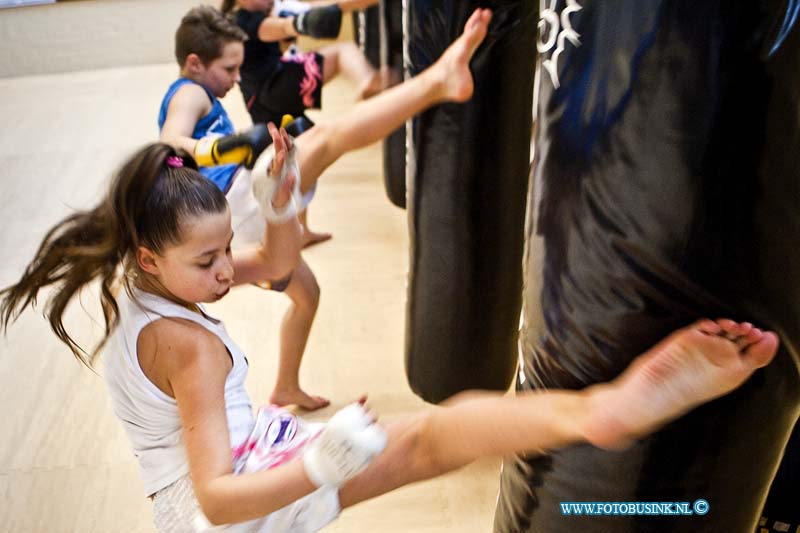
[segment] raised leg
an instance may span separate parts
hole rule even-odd
[[[345,484],[340,491],[340,501],[343,508],[410,483],[436,476],[460,467],[482,456],[516,453],[537,453],[584,441],[603,447],[617,447],[654,430],[697,406],[727,393],[739,386],[757,369],[769,363],[777,351],[778,339],[774,333],[757,330],[747,323],[704,320],[674,333],[637,359],[620,377],[609,383],[589,387],[581,391],[540,391],[517,396],[474,392],[458,395],[444,405],[386,424],[390,442],[385,451],[362,473]]]
[[[437,62],[418,76],[384,91],[368,100],[357,103],[349,112],[325,124],[320,124],[298,137],[299,153],[298,158],[301,175],[301,188],[304,193],[313,186],[323,171],[346,152],[364,147],[385,137],[413,116],[436,104],[447,101],[460,102],[470,98],[474,88],[469,66],[470,59],[485,37],[491,17],[491,11],[484,9],[477,9],[467,22],[463,33],[445,52]]]

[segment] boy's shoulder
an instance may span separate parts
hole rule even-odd
[[[204,86],[199,82],[188,77],[181,77],[171,84],[167,91],[168,96],[171,92],[173,98],[179,95],[185,98],[191,98],[202,99],[213,103],[214,98],[210,90]]]
[[[171,85],[164,97],[164,102],[169,110],[179,108],[183,109],[202,110],[206,112],[213,106],[214,98],[210,91],[199,83],[188,78],[180,78]]]

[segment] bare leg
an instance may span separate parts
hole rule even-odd
[[[284,261],[283,267],[265,259],[264,247],[256,247],[249,249],[236,251],[234,255],[234,269],[236,277],[236,284],[249,283],[258,284],[265,281],[276,281],[284,278],[291,273],[292,279],[285,291],[291,303],[282,320],[280,330],[280,349],[277,382],[269,401],[276,405],[286,405],[295,404],[304,409],[314,410],[328,405],[328,400],[322,397],[308,395],[299,387],[299,368],[318,305],[320,290],[313,273],[301,257],[296,264]]]
[[[379,3],[379,0],[338,0],[338,4],[344,13],[349,11],[364,9]]]
[[[341,73],[356,84],[358,98],[365,98],[381,91],[381,77],[379,72],[373,67],[355,44],[349,42],[333,44],[325,47],[318,51],[324,57],[323,76],[323,83],[326,83]]]
[[[303,229],[303,248],[307,247],[332,239],[332,234],[328,232],[315,232],[309,229],[307,219],[307,210],[305,210],[298,215],[298,219]]]
[[[255,284],[267,281],[274,281],[282,279],[289,275],[297,266],[299,256],[293,257],[289,254],[284,255],[274,254],[266,245],[254,245],[249,247],[233,250],[233,260],[235,276],[234,285]],[[302,231],[298,227],[298,232]]]
[[[302,193],[306,193],[315,185],[322,172],[346,152],[364,147],[385,137],[402,125],[406,120],[435,104],[447,101],[462,102],[470,98],[474,88],[469,66],[470,59],[486,35],[491,16],[490,10],[477,9],[467,22],[463,33],[445,52],[435,64],[416,77],[404,83],[393,87],[368,100],[356,104],[350,112],[326,124],[321,123],[297,137],[298,153]],[[301,218],[308,235],[304,241],[307,245],[326,240],[327,234],[311,232]]]
[[[310,411],[328,405],[328,400],[306,394],[299,386],[299,367],[319,302],[320,290],[313,273],[299,254],[302,244],[301,225],[294,217],[282,224],[268,225],[264,233],[261,245],[242,250],[236,250],[233,257],[236,284],[280,280],[291,274],[292,278],[285,292],[292,302],[281,323],[279,365],[277,382],[270,401],[279,405],[295,404]],[[278,130],[273,125],[270,129],[276,148],[276,155],[274,163],[274,173],[284,164],[288,138],[278,134]],[[294,176],[290,176],[281,186],[275,196],[276,206],[285,205],[292,193],[295,181]]]
[[[389,443],[385,451],[362,473],[345,484],[340,491],[340,501],[343,508],[410,483],[436,476],[460,467],[482,456],[529,452],[536,453],[585,441],[604,447],[617,447],[636,437],[652,431],[703,403],[727,393],[739,386],[757,369],[768,364],[777,351],[778,341],[774,333],[758,331],[749,324],[705,320],[678,331],[641,356],[617,380],[575,392],[541,391],[512,397],[489,393],[469,393],[439,407],[387,424]]]
[[[364,9],[379,3],[379,0],[306,0],[306,3],[315,6],[322,6],[334,4],[338,4],[343,13],[355,10]]]
[[[303,259],[292,274],[292,279],[285,292],[292,302],[283,319],[280,331],[280,355],[277,380],[269,402],[281,406],[293,404],[307,410],[314,410],[327,406],[330,402],[323,397],[309,395],[299,387],[299,371],[302,358],[319,303],[320,290],[313,273]]]
[[[588,439],[596,445],[611,448],[625,446],[629,440],[650,432],[669,420],[675,419],[701,404],[728,393],[743,383],[754,371],[770,362],[778,347],[778,338],[774,333],[761,331],[748,323],[737,323],[730,320],[702,320],[669,336],[637,360],[611,385],[598,385],[599,392],[594,397],[596,414],[588,428]]]
[[[298,137],[297,143],[301,148],[298,154],[302,191],[306,192],[314,185],[323,171],[346,152],[364,147],[385,137],[400,126],[408,119],[436,104],[447,101],[462,102],[470,98],[474,89],[472,76],[469,70],[469,61],[486,34],[491,15],[489,10],[477,9],[467,22],[463,34],[450,46],[436,63],[417,76],[356,105],[346,114],[325,124],[320,124]]]

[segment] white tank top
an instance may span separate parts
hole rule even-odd
[[[134,291],[135,301],[123,289],[117,298],[119,309],[119,324],[109,338],[103,356],[105,377],[115,413],[122,422],[138,460],[146,494],[151,495],[174,482],[189,471],[181,430],[181,423],[176,401],[162,391],[146,377],[138,362],[137,345],[140,331],[150,323],[164,317],[182,318],[199,324],[215,335],[223,342],[231,356],[233,364],[225,384],[225,402],[231,446],[234,450],[246,440],[254,425],[251,403],[244,386],[248,363],[243,353],[228,335],[222,323],[205,314],[201,315],[160,297],[141,291]]]

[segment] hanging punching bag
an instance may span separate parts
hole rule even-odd
[[[492,8],[494,15],[486,39],[470,64],[475,81],[475,94],[468,103],[440,105],[420,115],[414,122],[413,180],[409,181],[410,271],[407,308],[406,369],[411,389],[428,402],[439,402],[462,390],[475,388],[504,390],[510,385],[516,365],[516,344],[521,298],[521,261],[531,122],[530,110],[534,67],[535,23],[533,4],[528,0],[504,1],[408,0],[408,51],[412,75],[433,63],[462,30],[467,18],[478,5]]]
[[[403,11],[401,1],[381,0],[380,4],[381,20],[380,30],[382,66],[391,70],[398,81],[402,81],[404,71],[403,56]],[[384,183],[387,196],[392,203],[398,207],[406,208],[406,170],[405,166],[406,152],[406,127],[402,126],[384,139],[383,144],[383,159]]]
[[[520,344],[522,367],[517,390],[582,387],[614,378],[640,353],[677,328],[703,317],[728,317],[778,331],[782,347],[772,364],[754,374],[738,391],[699,408],[622,452],[607,452],[583,444],[539,458],[520,456],[505,461],[494,529],[498,532],[578,531],[604,533],[666,531],[752,532],[800,408],[800,208],[800,31],[792,25],[797,14],[797,1],[744,2],[672,0],[557,0],[539,3],[535,149],[524,260],[525,286]],[[676,517],[628,514],[611,516],[564,516],[561,502],[689,502],[693,515]]]
[[[364,10],[353,11],[354,37],[362,52],[372,66],[378,69],[393,69],[399,82],[402,78],[403,58],[402,3],[382,0],[379,4]],[[405,168],[406,147],[405,135],[405,125],[383,139],[383,163],[385,191],[389,200],[398,207],[405,208],[406,203]]]
[[[352,14],[354,40],[370,64],[375,68],[379,68],[381,64],[380,39],[380,11],[378,6],[372,6],[366,9],[353,11]]]

